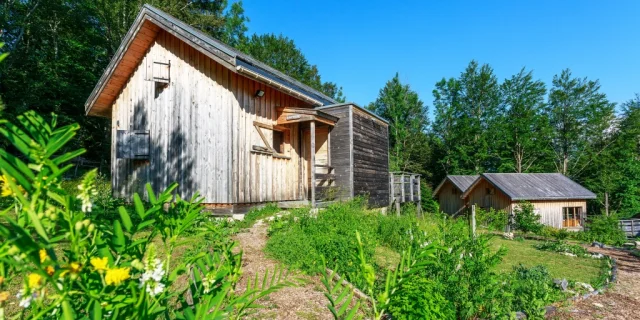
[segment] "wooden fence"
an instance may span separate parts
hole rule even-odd
[[[619,220],[620,229],[625,232],[627,238],[631,238],[640,237],[640,219],[628,219],[624,220]]]
[[[409,202],[415,202],[417,207],[418,212],[420,212],[421,206],[420,174],[405,172],[390,172],[390,206],[395,204],[396,212],[399,216],[400,212],[400,207],[402,203]]]

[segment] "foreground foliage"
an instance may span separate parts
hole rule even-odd
[[[206,221],[198,195],[186,201],[173,194],[178,185],[174,184],[156,195],[149,184],[146,188],[148,203],[144,203],[138,194],[133,195],[133,208],[119,207],[115,220],[93,219],[91,214],[97,190],[95,184],[96,170],[88,172],[77,187],[79,191],[74,197],[62,187],[61,176],[73,166],[68,161],[82,154],[84,149],[60,153],[79,129],[78,125],[58,126],[55,114],[48,121],[31,111],[19,116],[17,125],[0,119],[0,133],[22,154],[18,157],[0,148],[0,168],[2,175],[2,196],[11,199],[9,206],[0,214],[0,315],[4,315],[4,309],[11,295],[17,297],[20,310],[17,317],[41,318],[144,319],[161,317],[184,319],[219,318],[239,318],[250,308],[256,307],[255,301],[284,286],[293,285],[281,269],[266,273],[262,279],[255,278],[241,294],[235,289],[241,275],[242,253],[234,250],[235,244],[223,235],[216,224]],[[173,253],[187,233],[192,233],[212,244],[209,252],[201,252],[178,261],[172,261]],[[4,285],[23,282],[18,292],[7,292]],[[188,278],[185,288],[173,286],[180,276]],[[157,247],[152,241],[158,237],[160,242]]]

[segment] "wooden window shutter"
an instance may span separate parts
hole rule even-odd
[[[118,130],[116,136],[116,157],[120,159],[149,159],[150,153],[150,135],[148,130]]]

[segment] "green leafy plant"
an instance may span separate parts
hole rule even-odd
[[[585,248],[579,245],[570,244],[565,241],[548,241],[535,245],[535,248],[539,250],[556,252],[561,253],[566,253],[582,257],[590,257],[591,255]]]
[[[173,184],[159,194],[155,194],[150,185],[146,186],[148,203],[144,203],[139,195],[134,194],[132,208],[119,207],[114,220],[95,219],[91,216],[98,191],[96,187],[97,172],[91,169],[80,181],[77,194],[71,195],[62,186],[62,175],[72,167],[68,162],[85,150],[62,152],[79,128],[76,124],[58,127],[55,114],[48,120],[31,111],[17,117],[18,125],[0,119],[0,132],[22,156],[16,156],[0,148],[0,168],[2,175],[2,196],[10,198],[10,205],[0,213],[0,297],[0,314],[4,314],[7,295],[15,295],[19,301],[18,317],[37,319],[46,317],[70,319],[84,317],[92,319],[149,318],[159,317],[189,319],[243,317],[248,309],[258,307],[255,301],[291,283],[282,271],[276,270],[269,277],[267,272],[261,283],[251,282],[243,293],[239,294],[234,289],[240,278],[242,253],[233,250],[235,243],[227,238],[219,239],[211,252],[200,252],[183,261],[171,261],[175,248],[183,244],[183,235],[194,232],[201,238],[221,237],[217,227],[207,222],[202,214],[201,198],[197,195],[187,201],[173,195],[177,185]],[[189,276],[191,285],[184,289],[167,290],[181,277]],[[4,284],[15,282],[24,282],[18,292],[5,292]],[[179,306],[173,304],[177,299]]]
[[[533,204],[526,202],[521,202],[514,208],[514,212],[515,228],[525,233],[531,232],[536,233],[540,231],[543,226],[540,222],[540,215],[535,213]]]
[[[515,266],[509,278],[509,289],[513,298],[512,309],[525,312],[529,318],[536,319],[545,319],[545,306],[551,303],[560,297],[560,291],[554,288],[553,282],[549,272],[544,266],[536,266],[529,268],[522,265]]]
[[[620,229],[618,219],[616,216],[609,216],[602,215],[590,217],[586,227],[588,230],[573,233],[572,236],[576,239],[588,242],[596,241],[611,245],[620,245],[626,242],[626,234]]]

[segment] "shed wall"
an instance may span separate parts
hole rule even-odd
[[[562,211],[563,207],[581,207],[584,216],[587,212],[587,207],[586,200],[567,200],[565,201],[527,201],[533,204],[534,208],[541,217],[540,222],[546,225],[551,226],[557,228],[563,228],[563,220]],[[513,208],[519,204],[517,202],[513,202]]]
[[[440,209],[443,212],[451,215],[456,214],[464,208],[464,202],[460,197],[462,193],[454,184],[447,180],[443,185],[440,190],[438,194],[438,198]],[[457,190],[457,193],[453,193],[454,189]]]
[[[496,210],[504,210],[510,213],[511,205],[511,199],[505,194],[483,178],[470,192],[465,200],[467,205],[470,206],[475,204],[478,207],[486,209],[487,208],[493,208]],[[488,194],[487,189],[493,189],[495,194]]]
[[[390,190],[389,179],[389,155],[388,128],[387,124],[356,107],[352,107],[353,137],[353,183],[354,195],[368,195],[370,205],[380,207],[389,205]]]
[[[346,105],[338,107],[325,109],[322,111],[340,118],[331,131],[331,165],[334,169],[335,179],[335,188],[340,198],[349,198],[353,195],[352,164],[351,151],[352,141],[351,132],[352,128],[351,115],[351,105]]]
[[[126,84],[114,103],[112,111],[112,184],[115,196],[128,198],[149,180],[156,192],[165,189],[171,182],[179,182],[178,192],[183,197],[190,198],[197,190],[205,199],[205,203],[252,203],[272,201],[297,200],[302,198],[300,162],[300,144],[298,124],[291,125],[290,143],[285,145],[285,155],[291,159],[280,159],[252,151],[252,145],[264,145],[252,122],[257,121],[267,124],[276,124],[278,107],[311,107],[305,103],[265,85],[238,75],[166,32],[160,31],[151,47]],[[150,130],[150,157],[148,161],[116,159],[116,130]],[[147,65],[155,61],[170,62],[170,83],[162,88],[147,80]],[[263,98],[255,98],[255,92],[259,89],[265,91]],[[271,130],[262,130],[267,139],[271,139]]]

